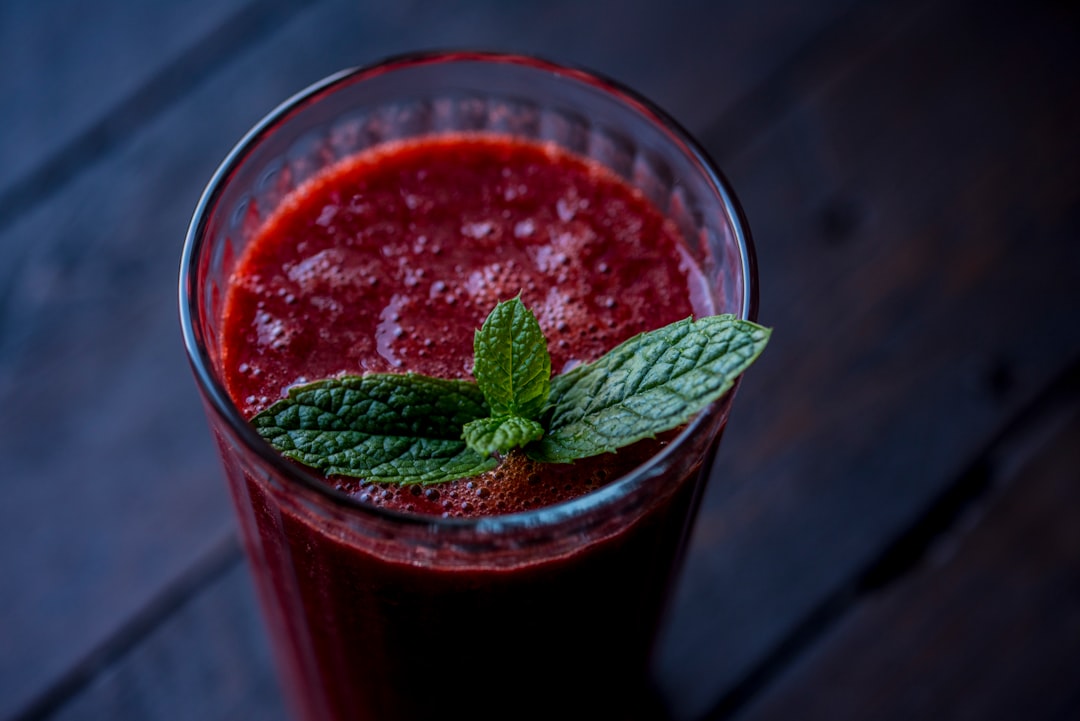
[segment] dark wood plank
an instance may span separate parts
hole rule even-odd
[[[1077,684],[1080,661],[1080,394],[1073,393],[1064,409],[1060,404],[994,456],[1005,475],[998,487],[910,578],[867,600],[741,717],[747,721],[778,719],[963,719],[1064,719],[1080,717],[1080,688]]]
[[[43,162],[70,149],[81,135],[156,80],[163,71],[249,5],[249,0],[131,3],[124,0],[105,0],[91,4],[70,0],[8,0],[0,5],[0,66],[6,69],[0,77],[0,126],[5,130],[0,136],[0,198],[16,182],[35,172]],[[247,22],[254,21],[261,13],[248,11]]]
[[[998,430],[1080,355],[1076,318],[1080,308],[1080,157],[1080,98],[1075,91],[1080,39],[1075,9],[1061,5],[950,2],[924,5],[915,18],[890,26],[876,11],[860,17],[818,55],[810,54],[775,86],[799,102],[768,101],[781,109],[746,146],[733,148],[711,133],[705,140],[729,153],[721,159],[742,196],[758,242],[762,276],[762,320],[776,327],[772,345],[741,390],[697,531],[659,672],[681,715],[692,719],[719,702],[719,709],[733,710],[772,652],[924,512]],[[743,125],[737,120],[720,124],[715,132]],[[750,117],[771,118],[752,107]]]
[[[241,719],[257,719],[261,721],[286,721],[288,715],[276,682],[261,618],[253,612],[256,605],[247,569],[239,562],[165,620],[139,645],[94,679],[81,694],[49,718],[64,721],[103,719],[158,719],[202,721]]]
[[[176,579],[232,534],[231,513],[179,342],[174,299],[176,265],[184,229],[201,188],[232,143],[261,115],[300,87],[342,67],[419,47],[470,45],[537,52],[570,62],[591,65],[660,98],[680,117],[714,118],[781,62],[789,51],[847,7],[843,0],[806,7],[697,3],[660,7],[644,2],[582,8],[571,0],[513,4],[479,2],[460,7],[433,1],[398,5],[329,2],[299,11],[292,21],[255,42],[244,34],[245,50],[188,86],[175,102],[157,104],[151,118],[124,120],[130,136],[66,175],[45,195],[1,219],[0,246],[8,260],[0,269],[0,453],[5,458],[6,502],[0,506],[0,636],[0,716],[5,718],[49,695],[59,679],[104,646]],[[96,23],[72,23],[72,66],[97,45],[80,35],[95,33]],[[198,634],[155,636],[150,645],[182,643]],[[218,648],[188,645],[183,654],[218,654]],[[149,16],[136,13],[128,17],[137,36]],[[745,34],[750,26],[771,43],[761,46]],[[642,37],[664,62],[642,55]],[[202,690],[208,699],[223,692],[208,682]],[[252,646],[246,656],[257,666],[262,649]],[[228,585],[207,590],[212,595],[237,593]]]

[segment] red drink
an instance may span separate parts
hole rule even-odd
[[[394,487],[318,477],[274,454],[243,421],[294,383],[344,373],[411,371],[445,377],[468,377],[474,332],[497,301],[518,295],[537,315],[548,338],[555,370],[594,359],[631,335],[687,317],[720,311],[751,315],[750,259],[731,199],[688,140],[640,101],[611,85],[528,59],[460,55],[411,59],[333,80],[283,109],[245,140],[219,173],[196,216],[185,260],[185,328],[230,482],[261,597],[296,707],[306,719],[563,718],[627,718],[640,703],[653,635],[731,396],[719,402],[678,433],[570,465],[540,465],[519,456],[481,477],[426,487]]]
[[[703,275],[690,260],[674,227],[653,206],[608,170],[548,145],[496,136],[451,134],[415,141],[389,143],[330,167],[292,193],[255,233],[231,278],[223,315],[222,370],[231,398],[246,416],[262,410],[296,383],[348,373],[411,371],[442,378],[470,378],[474,333],[498,301],[518,296],[536,313],[549,343],[554,368],[563,369],[594,360],[630,336],[686,318],[714,313]],[[513,458],[498,473],[430,487],[362,486],[355,479],[337,478],[327,482],[371,504],[450,518],[515,513],[568,501],[632,470],[660,450],[660,443],[645,446],[568,465],[531,463],[522,456]]]

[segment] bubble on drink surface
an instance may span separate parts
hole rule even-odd
[[[302,294],[309,295],[324,289],[335,290],[352,287],[361,288],[370,284],[370,279],[377,276],[381,269],[376,262],[359,252],[342,247],[330,247],[322,250],[295,263],[288,263],[284,265],[285,276],[294,283]]]
[[[276,350],[282,350],[288,347],[297,333],[297,329],[286,321],[273,315],[265,310],[261,310],[255,313],[253,323],[258,345]]]
[[[551,227],[549,234],[549,241],[552,247],[582,264],[586,264],[600,249],[596,242],[598,238],[596,231],[587,223],[580,221],[565,224],[560,228]]]
[[[514,226],[513,235],[519,239],[524,239],[532,237],[536,229],[536,224],[534,220],[530,218],[525,219],[517,222]]]
[[[353,194],[344,206],[344,210],[348,215],[361,218],[372,213],[374,208],[371,202],[362,194]]]
[[[530,249],[537,269],[544,273],[550,273],[565,265],[569,262],[569,256],[557,247],[550,245],[543,245]]]
[[[334,314],[339,313],[342,309],[341,303],[331,296],[325,295],[312,295],[307,298],[309,304],[319,310],[329,314]]]
[[[499,262],[492,262],[473,269],[460,288],[475,307],[484,309],[487,313],[499,303],[515,296],[523,288],[525,275],[517,267]]]
[[[489,220],[470,222],[462,224],[461,231],[462,235],[474,239],[482,239],[487,237],[498,227],[497,224]]]
[[[606,321],[601,329],[592,319],[599,310],[614,311],[614,305],[608,308],[598,308],[592,297],[591,288],[572,284],[564,287],[551,287],[543,299],[535,304],[532,308],[548,340],[549,350],[557,351],[562,363],[574,363],[595,360],[629,334],[621,324],[610,325]],[[565,357],[566,350],[572,352],[574,357]]]
[[[241,275],[231,281],[234,287],[243,289],[253,295],[266,295],[268,291],[262,280],[261,276],[256,273],[251,275]]]
[[[394,294],[389,303],[385,306],[380,314],[380,321],[376,328],[375,335],[377,353],[394,367],[399,367],[404,365],[394,341],[401,339],[406,333],[400,323],[403,309],[411,303],[410,296],[403,294]]]
[[[316,220],[316,224],[323,227],[329,227],[339,210],[339,204],[333,203],[324,206]]]
[[[569,222],[575,218],[578,210],[578,198],[573,195],[570,195],[559,198],[556,202],[556,211],[559,219],[565,222]]]
[[[414,288],[421,284],[425,275],[423,268],[414,268],[410,266],[405,266],[402,281],[403,285],[408,288]]]

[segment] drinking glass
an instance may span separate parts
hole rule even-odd
[[[231,152],[209,183],[190,224],[181,264],[180,307],[184,339],[235,506],[242,538],[288,697],[298,718],[315,721],[469,718],[629,718],[640,712],[654,639],[735,391],[696,416],[662,451],[632,471],[584,497],[529,512],[464,520],[412,515],[372,507],[329,486],[316,474],[282,458],[251,427],[226,394],[221,363],[222,304],[234,265],[262,222],[297,185],[339,160],[389,141],[446,133],[480,132],[548,142],[604,165],[642,193],[678,227],[687,251],[704,272],[715,311],[755,319],[756,273],[747,226],[729,185],[693,139],[657,107],[629,89],[599,75],[529,57],[470,52],[415,54],[336,74],[293,96],[256,125]]]

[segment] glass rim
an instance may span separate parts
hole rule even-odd
[[[603,92],[671,133],[707,174],[709,184],[721,201],[737,245],[743,284],[738,318],[756,321],[758,300],[756,258],[745,215],[727,179],[697,141],[665,111],[633,89],[592,70],[527,55],[485,51],[455,50],[418,52],[392,56],[370,64],[345,69],[321,79],[294,94],[261,118],[226,155],[200,196],[187,231],[181,257],[179,277],[179,312],[184,346],[202,397],[235,439],[274,475],[296,482],[343,511],[404,526],[429,527],[499,534],[515,529],[533,529],[554,526],[627,497],[645,481],[665,471],[672,455],[680,450],[705,422],[731,400],[739,381],[724,396],[698,415],[664,448],[641,465],[596,490],[567,501],[523,512],[470,518],[448,518],[397,511],[367,504],[327,484],[324,477],[288,460],[262,438],[234,404],[216,372],[195,320],[201,317],[197,277],[198,262],[209,239],[205,231],[209,217],[232,174],[264,136],[271,132],[292,113],[343,86],[390,72],[423,65],[471,62],[517,65],[568,78]]]

